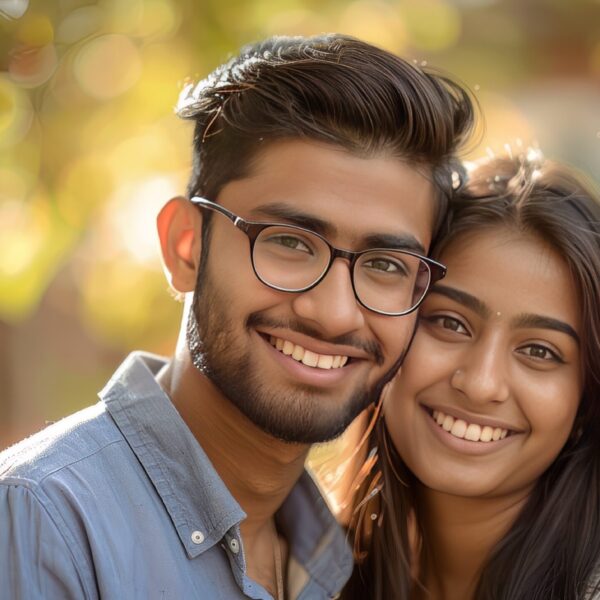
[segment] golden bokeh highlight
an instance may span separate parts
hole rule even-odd
[[[15,35],[15,39],[22,44],[29,46],[44,46],[54,42],[54,27],[49,17],[41,13],[33,11],[28,11],[25,15],[19,22]]]
[[[6,77],[0,76],[0,148],[5,147],[12,146],[21,141],[27,134],[31,126],[34,116],[33,110],[28,96],[16,85]]]
[[[461,17],[459,9],[453,4],[444,0],[422,0],[418,2],[399,3],[400,10],[411,38],[412,45],[417,49],[425,51],[442,51],[458,42],[461,32]]]
[[[553,4],[553,10],[543,14],[525,4],[483,0],[240,0],[104,0],[72,1],[25,0],[7,19],[0,10],[0,46],[5,52],[0,82],[0,341],[20,373],[36,370],[36,387],[18,374],[5,381],[0,369],[0,390],[11,389],[9,410],[0,405],[0,449],[6,427],[33,431],[32,414],[52,418],[79,402],[88,404],[95,386],[126,351],[138,347],[170,353],[177,333],[180,307],[172,298],[161,270],[154,222],[161,205],[173,195],[184,195],[191,165],[193,123],[176,119],[172,110],[185,81],[200,79],[247,43],[274,34],[309,35],[335,31],[351,34],[393,51],[419,66],[439,68],[469,85],[482,106],[486,126],[480,125],[480,141],[466,156],[474,160],[489,151],[500,153],[520,139],[525,146],[539,139],[543,150],[551,147],[557,156],[597,175],[600,171],[600,127],[599,106],[600,50],[596,24],[600,21],[600,4],[595,0]],[[29,399],[37,390],[45,397],[42,410]],[[74,368],[72,357],[87,354],[92,358]],[[58,315],[66,316],[58,337],[54,328]],[[562,68],[553,57],[565,56]],[[536,25],[543,18],[543,31]]]
[[[126,36],[115,34],[107,34],[91,41],[81,49],[74,63],[74,71],[75,77],[85,92],[92,97],[102,100],[110,99],[120,95],[129,90],[139,80],[142,70],[142,63],[138,49],[132,40]]]
[[[405,51],[409,40],[405,25],[400,13],[395,7],[386,2],[376,2],[365,0],[359,0],[349,4],[340,17],[340,29],[349,34],[394,52],[401,53]]]

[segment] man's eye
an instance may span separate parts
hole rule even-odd
[[[364,263],[364,267],[365,267],[374,271],[378,271],[382,273],[387,273],[399,275],[407,275],[407,270],[402,264],[397,261],[384,258],[372,258]]]
[[[278,236],[274,236],[270,238],[271,242],[279,244],[284,247],[299,251],[308,253],[312,253],[312,251],[304,241],[297,237],[288,235],[280,235]]]
[[[390,261],[385,260],[381,259],[373,259],[375,260],[367,261],[366,266],[374,269],[386,272],[393,272],[397,270],[397,266]]]

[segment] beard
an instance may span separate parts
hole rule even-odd
[[[283,388],[272,383],[252,361],[253,352],[237,343],[257,325],[281,326],[319,338],[318,333],[308,329],[300,323],[275,321],[258,312],[252,313],[247,317],[242,331],[237,330],[233,320],[227,311],[228,303],[210,277],[208,265],[204,265],[196,287],[193,304],[189,312],[187,326],[187,343],[193,363],[242,414],[263,431],[278,439],[289,443],[310,444],[329,441],[339,436],[366,407],[377,402],[383,388],[392,378],[403,361],[409,344],[405,348],[400,357],[385,374],[372,385],[358,385],[342,403],[340,398],[334,403],[323,388],[295,383]],[[366,344],[353,340],[352,344],[368,351],[376,363],[382,364],[383,358],[377,344]],[[345,336],[334,341],[347,344],[350,338]]]

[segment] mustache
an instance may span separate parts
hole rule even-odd
[[[246,327],[249,328],[263,327],[287,329],[327,343],[333,344],[346,345],[371,355],[377,365],[383,364],[384,360],[383,353],[380,344],[375,341],[365,341],[352,334],[345,334],[332,338],[325,337],[319,330],[308,325],[296,319],[276,319],[266,316],[258,311],[250,314],[246,320]]]

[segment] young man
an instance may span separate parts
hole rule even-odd
[[[178,107],[179,115],[195,120],[194,166],[187,197],[171,199],[158,216],[158,230],[169,284],[186,298],[180,339],[171,361],[137,352],[128,358],[101,393],[101,402],[60,422],[0,455],[0,582],[9,598],[278,598],[318,599],[336,597],[352,571],[352,559],[344,537],[303,465],[310,444],[335,438],[372,401],[398,368],[413,333],[416,307],[433,279],[443,275],[443,268],[424,256],[443,217],[456,147],[470,129],[473,108],[461,88],[360,41],[334,35],[315,38],[276,38],[248,48],[202,82],[184,89]]]

